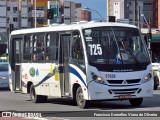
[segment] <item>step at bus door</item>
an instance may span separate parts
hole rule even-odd
[[[14,53],[12,57],[13,68],[12,73],[12,83],[13,91],[17,92],[22,90],[22,86],[20,85],[22,85],[21,76],[21,63],[20,65],[21,61],[21,56],[22,58],[21,53],[22,52],[20,48],[21,48],[22,40],[22,38],[15,38],[14,42],[13,40],[14,44],[12,45],[14,45],[13,49],[12,49]]]
[[[69,85],[69,67],[68,63],[69,59],[69,48],[70,34],[61,34],[60,39],[60,55],[59,59],[60,67],[60,74],[61,72],[60,76],[60,80],[61,92],[62,96],[68,96],[70,92]]]

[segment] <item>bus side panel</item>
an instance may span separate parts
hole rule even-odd
[[[31,83],[34,84],[36,93],[38,95],[55,96],[61,96],[60,86],[59,77],[57,77],[58,72],[56,71],[58,67],[57,65],[49,63],[23,63],[22,66],[22,72],[23,92],[26,93],[27,91],[27,85]]]
[[[50,96],[61,97],[61,93],[60,80],[60,74],[58,69],[59,67],[60,66],[55,64],[51,64],[49,65],[50,73],[52,70],[52,76],[49,80],[50,94],[49,93]]]
[[[79,68],[76,66],[72,64],[70,64],[69,67],[69,75],[70,73],[69,77],[70,81],[71,91],[72,93],[73,86],[75,83],[80,85],[80,88],[81,86],[83,91],[84,97],[84,99],[88,100],[88,94],[87,83],[86,79],[87,77],[85,73]]]

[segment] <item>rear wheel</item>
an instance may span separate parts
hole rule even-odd
[[[32,102],[35,103],[46,102],[48,97],[46,96],[40,95],[36,95],[35,89],[33,83],[30,88],[30,97]]]
[[[133,99],[129,99],[129,101],[132,106],[140,106],[142,104],[143,100],[143,98],[131,98]]]
[[[78,106],[83,109],[88,107],[88,102],[90,101],[85,100],[84,97],[83,91],[81,87],[78,87],[76,94],[76,101]]]

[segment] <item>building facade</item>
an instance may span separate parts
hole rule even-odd
[[[11,23],[13,26],[13,30],[24,29],[28,28],[41,27],[52,24],[57,23],[62,23],[69,24],[73,22],[86,21],[90,21],[91,19],[91,11],[83,10],[81,4],[66,0],[36,0],[36,2],[35,4],[35,0],[0,0],[0,12],[1,10],[0,19],[0,41],[1,39],[0,45],[5,45],[5,48],[8,40],[9,32],[10,34],[10,28],[9,30]],[[52,20],[48,20],[47,17],[47,9],[53,9],[54,13],[53,17],[54,16]],[[36,15],[35,13],[36,10]]]
[[[1,13],[0,18],[0,32],[9,32],[9,24],[13,24],[14,28],[14,30],[15,30],[23,28],[30,28],[31,26],[31,2],[29,2],[25,0],[14,0],[16,1],[11,0],[3,1],[1,0],[0,3],[0,9]]]
[[[24,1],[20,1],[19,4],[19,13],[18,17],[19,21],[19,29],[23,29],[30,28],[33,26],[32,23],[32,3],[30,2]]]
[[[75,3],[70,1],[64,1],[63,6],[64,11],[63,9],[64,12],[63,17],[64,18],[64,22],[65,24],[69,24],[75,21]]]
[[[82,10],[84,9],[81,10],[80,21],[91,21],[91,11],[87,10]]]
[[[8,37],[9,31],[9,27],[12,23],[14,30],[25,28],[30,28],[31,26],[31,1],[23,0],[0,0],[0,12],[1,10],[0,19],[0,48],[1,48],[0,52],[0,56],[6,52],[7,50],[7,43],[9,36]],[[23,16],[22,14],[23,12]]]
[[[35,18],[35,16],[33,13],[32,18],[33,16],[32,23],[33,27],[36,27],[34,26],[38,27],[42,27],[47,24],[47,13],[46,15],[47,11],[47,1],[49,0],[36,0],[36,6],[34,1],[34,0],[32,2],[32,11],[33,9],[35,13],[35,5],[36,7],[36,13],[37,13]],[[35,22],[36,20],[36,24]]]
[[[106,20],[108,20],[108,16],[111,16],[112,14],[111,10],[112,12],[111,8],[112,9],[111,3],[112,5],[112,0],[107,0],[107,5],[106,10],[107,8],[106,12],[107,10],[107,16]]]
[[[64,1],[62,5],[62,7],[63,15],[60,16],[63,20],[62,19],[63,23],[67,24],[71,24],[72,22],[87,21],[91,21],[91,11],[83,9],[81,4],[79,3],[77,3],[69,1]]]
[[[159,28],[160,30],[160,9],[157,8],[160,8],[160,1],[158,0],[153,0],[153,8],[152,6],[153,10],[153,16],[152,17],[153,21],[152,26],[153,24],[154,28]]]
[[[152,4],[153,6],[153,0],[108,0],[107,4],[111,6],[107,9],[109,15],[111,15],[116,16],[116,20],[119,19],[128,19],[130,23],[130,24],[134,24],[141,28],[142,27],[147,27],[147,24],[150,22],[152,26],[152,14],[153,10],[151,9],[153,9]],[[147,21],[145,21],[146,18]],[[138,2],[135,2],[136,1]],[[145,16],[145,19],[144,18]]]
[[[0,18],[0,32],[8,32],[9,34],[9,24],[13,24],[14,28],[14,30],[21,29],[23,29],[35,27],[42,27],[49,24],[48,22],[53,23],[63,23],[70,24],[70,23],[79,21],[84,20],[90,21],[91,19],[91,13],[92,12],[83,10],[80,3],[70,2],[72,1],[56,0],[36,0],[36,6],[34,0],[11,0],[3,1],[5,0],[0,0],[0,9],[1,13]],[[54,11],[54,16],[53,20],[48,21],[47,16],[47,9],[53,9]],[[36,13],[37,13],[35,18],[35,6],[36,8]],[[36,24],[35,22],[36,20]]]

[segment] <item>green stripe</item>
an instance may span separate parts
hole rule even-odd
[[[156,40],[160,41],[160,36],[152,36],[152,41],[158,41]]]

